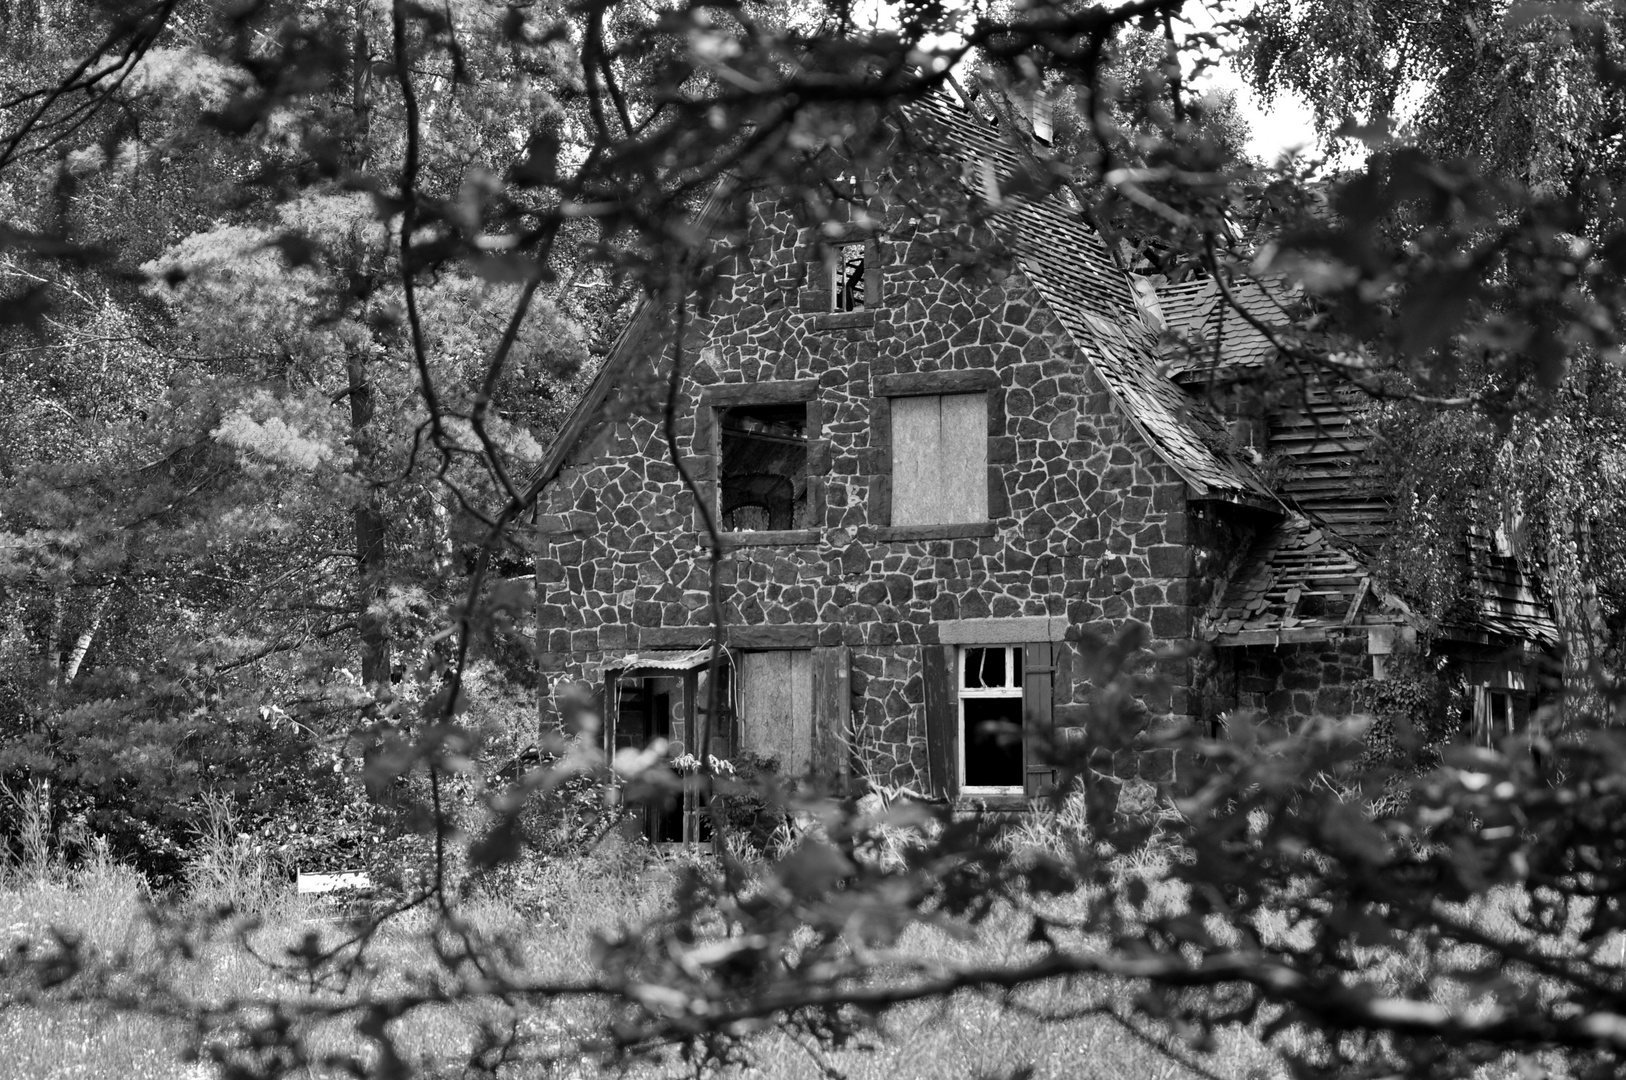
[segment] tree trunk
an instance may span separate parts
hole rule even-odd
[[[44,655],[44,666],[46,688],[53,693],[61,687],[61,641],[64,607],[63,592],[59,589],[53,589],[51,596],[51,613]]]
[[[364,683],[371,685],[390,682],[392,661],[387,619],[379,608],[385,594],[387,573],[387,553],[385,545],[385,523],[376,490],[369,488],[353,512],[355,550],[360,578],[358,627],[362,646],[362,675]],[[359,452],[366,448],[366,427],[373,417],[375,406],[374,394],[362,356],[351,354],[347,363],[352,435]]]
[[[387,619],[380,609],[386,590],[388,564],[385,523],[377,490],[367,486],[365,495],[353,511],[353,530],[359,579],[358,629],[362,650],[362,677],[365,685],[388,685],[392,676],[392,651]],[[365,27],[366,5],[358,2],[353,8],[352,61],[350,93],[355,127],[351,152],[353,169],[363,170],[370,157],[371,64]],[[347,385],[352,434],[361,461],[366,462],[368,445],[366,428],[374,416],[376,401],[363,356],[353,353],[347,359]]]
[[[67,661],[61,680],[63,685],[71,685],[79,671],[103,620],[114,587],[112,582],[100,589],[93,604],[87,623],[77,639]]]
[[[354,29],[352,39],[351,101],[355,127],[353,136],[352,165],[359,171],[364,170],[370,156],[370,116],[371,64],[365,27],[365,5],[358,3],[353,10]]]

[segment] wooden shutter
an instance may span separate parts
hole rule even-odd
[[[1024,645],[1023,717],[1024,795],[1034,797],[1051,791],[1056,783],[1055,769],[1046,757],[1053,729],[1054,647],[1049,641]]]
[[[952,798],[958,795],[958,699],[953,646],[924,646],[922,660],[929,781],[933,798]]]
[[[845,646],[812,649],[812,772],[815,778],[827,784],[833,794],[844,795],[850,773],[846,733],[850,723],[851,701],[850,678],[850,649]]]

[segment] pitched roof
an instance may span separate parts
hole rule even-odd
[[[1171,376],[1179,378],[1226,370],[1258,369],[1274,359],[1277,350],[1271,339],[1230,303],[1224,302],[1219,287],[1210,277],[1185,283],[1157,286],[1156,296],[1167,330],[1159,351]],[[1240,279],[1226,284],[1233,300],[1264,326],[1286,325],[1283,297],[1273,296],[1269,285],[1253,279]]]
[[[931,133],[940,135],[943,149],[965,159],[974,177],[986,190],[990,178],[996,190],[981,193],[998,199],[1001,219],[1012,226],[1019,263],[1079,350],[1142,436],[1200,497],[1218,496],[1275,504],[1275,498],[1248,461],[1231,448],[1222,423],[1205,403],[1193,400],[1158,368],[1156,337],[1143,321],[1130,276],[1116,265],[1099,234],[1057,198],[1000,197],[996,188],[1025,171],[1020,150],[986,119],[940,95],[933,95],[907,108]]]

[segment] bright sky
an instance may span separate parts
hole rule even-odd
[[[1262,102],[1244,85],[1239,75],[1226,65],[1210,72],[1190,89],[1200,93],[1210,90],[1230,91],[1236,94],[1240,111],[1251,127],[1247,150],[1265,164],[1273,163],[1283,151],[1291,149],[1314,149],[1315,137],[1310,109],[1295,96],[1283,93],[1268,103]],[[1187,4],[1184,14],[1199,29],[1212,28],[1216,11],[1234,15],[1250,6],[1249,0],[1197,0]],[[876,25],[895,25],[894,0],[856,0],[855,9],[859,24],[869,21]],[[1119,0],[1105,0],[1110,6]]]
[[[1294,95],[1280,94],[1268,103],[1262,103],[1231,71],[1219,71],[1205,81],[1215,88],[1235,92],[1240,112],[1249,124],[1250,132],[1247,148],[1250,153],[1266,164],[1272,163],[1283,151],[1296,148],[1314,150],[1315,135],[1310,108]]]

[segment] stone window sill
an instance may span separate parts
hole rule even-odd
[[[813,330],[827,330],[870,327],[874,325],[875,317],[874,309],[849,312],[832,312],[813,315],[808,321],[808,327]]]
[[[820,531],[816,529],[795,529],[791,530],[770,530],[722,532],[725,548],[768,546],[787,546],[817,544],[820,539]]]
[[[933,525],[921,525],[882,527],[876,529],[876,539],[881,542],[896,541],[920,541],[991,537],[995,535],[997,530],[995,522],[988,521]]]

